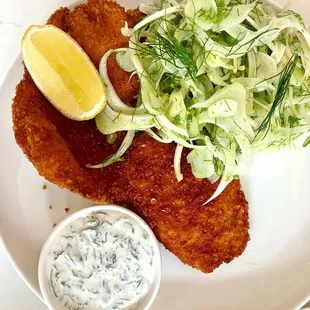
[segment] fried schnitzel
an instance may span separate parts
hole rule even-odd
[[[175,144],[163,144],[155,141],[145,133],[138,133],[132,145],[125,155],[125,161],[116,163],[103,169],[87,169],[86,164],[98,164],[116,151],[121,143],[124,133],[119,133],[117,141],[114,145],[108,145],[105,136],[98,131],[94,120],[79,122],[68,119],[55,109],[36,87],[26,70],[24,77],[17,87],[12,110],[16,141],[41,175],[58,186],[66,188],[87,198],[101,203],[110,202],[128,207],[145,219],[165,247],[173,253],[183,262],[206,273],[211,272],[224,262],[228,263],[243,252],[249,239],[248,206],[238,181],[233,181],[219,197],[205,206],[201,206],[213,193],[218,184],[212,184],[206,179],[197,179],[193,176],[184,151],[182,162],[183,181],[177,183],[173,167]],[[76,6],[73,11],[63,7],[52,15],[48,22],[69,33],[87,53],[97,68],[101,58],[109,49],[127,46],[129,40],[120,33],[126,20],[131,28],[142,16],[138,10],[126,11],[114,2],[102,0],[88,0],[87,3]],[[139,92],[139,82],[136,76],[130,79],[130,74],[121,70],[112,56],[108,62],[108,73],[117,93],[124,102],[130,102]]]

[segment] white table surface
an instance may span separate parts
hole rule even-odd
[[[74,1],[70,0],[0,0],[0,36],[1,40],[0,47],[0,84],[19,49],[20,40],[24,32],[30,24],[39,24],[46,20],[52,11],[61,6],[64,6]],[[47,308],[30,290],[19,276],[7,258],[4,250],[0,243],[0,310],[46,310]],[[292,0],[294,9],[303,13],[303,6],[310,0]],[[306,20],[310,23],[310,11],[308,16],[306,16]],[[276,0],[283,5],[286,0]]]

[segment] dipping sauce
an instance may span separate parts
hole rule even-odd
[[[102,212],[96,211],[87,216],[76,220],[62,230],[55,239],[48,256],[47,267],[53,292],[55,296],[65,309],[78,310],[125,309],[134,309],[148,294],[155,276],[155,267],[153,263],[154,251],[150,235],[132,218],[117,211]]]

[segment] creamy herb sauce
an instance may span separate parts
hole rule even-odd
[[[55,296],[64,307],[71,310],[94,309],[133,309],[139,302],[143,300],[149,291],[154,278],[155,267],[153,263],[154,251],[150,236],[135,220],[116,211],[107,212],[93,212],[89,216],[75,220],[71,225],[62,230],[54,242],[48,258],[48,272],[50,276],[51,285]]]

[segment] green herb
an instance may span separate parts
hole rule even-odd
[[[173,116],[172,123],[176,125],[180,124],[181,119],[180,115],[178,115],[174,117]]]
[[[178,69],[185,69],[188,75],[194,80],[197,72],[197,68],[196,63],[190,53],[182,43],[178,41],[175,37],[174,31],[169,26],[173,22],[163,19],[158,22],[165,22],[168,29],[164,29],[161,25],[158,29],[151,31],[149,36],[150,44],[146,45],[139,44],[135,46],[135,50],[138,52],[141,57],[147,57],[152,56],[153,62],[158,60],[165,61],[173,65]]]
[[[288,62],[286,66],[281,73],[274,101],[267,115],[259,127],[258,127],[256,136],[262,131],[266,130],[265,135],[266,135],[268,131],[269,131],[271,126],[272,118],[276,110],[276,109],[280,107],[286,95],[287,91],[291,78],[296,66],[298,59],[298,55],[293,55]]]
[[[291,115],[288,117],[288,122],[291,128],[295,127],[299,125],[301,119]]]
[[[310,145],[310,135],[305,141],[303,144],[303,147],[308,147],[306,146]]]

